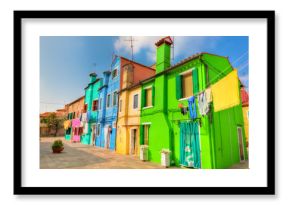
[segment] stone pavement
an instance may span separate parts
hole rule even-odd
[[[150,162],[143,162],[136,156],[122,155],[109,150],[88,145],[84,145],[80,143],[71,143],[70,141],[66,141],[63,137],[41,137],[40,140],[40,168],[43,169],[107,169],[162,169],[163,167],[158,164]],[[51,148],[53,141],[58,139],[61,139],[64,143],[64,151],[59,154],[53,154]]]
[[[165,168],[159,164],[151,162],[144,162],[139,160],[138,156],[123,155],[109,150],[93,146],[88,145],[84,145],[80,143],[73,143],[64,139],[64,137],[40,137],[40,168],[43,169],[161,169]],[[53,141],[58,139],[61,139],[64,143],[64,151],[59,154],[53,154],[51,148]],[[249,165],[247,161],[231,166],[229,169],[248,169]],[[169,167],[172,168],[180,168],[178,167]]]

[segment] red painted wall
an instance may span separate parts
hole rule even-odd
[[[144,65],[137,63],[123,57],[120,57],[121,61],[121,77],[120,75],[121,90],[123,87],[123,66],[129,63],[133,63],[134,68],[133,77],[134,84],[138,83],[140,81],[148,78],[154,75],[155,75],[155,69],[153,69]]]

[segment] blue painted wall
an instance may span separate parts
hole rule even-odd
[[[110,139],[109,149],[111,150],[115,150],[116,144],[116,127],[113,126],[114,123],[116,125],[118,109],[118,96],[116,101],[116,105],[113,106],[113,94],[115,91],[119,92],[120,88],[120,79],[121,63],[121,59],[117,56],[112,63],[112,65],[111,74],[105,73],[104,74],[104,85],[108,85],[103,87],[100,91],[101,107],[102,105],[98,118],[98,123],[100,123],[101,127],[100,134],[96,139],[96,146],[105,147],[105,141],[106,143],[105,134],[105,129],[110,126],[112,129],[112,131],[110,135]],[[110,106],[107,107],[107,95],[109,94],[111,95],[110,102]],[[115,68],[117,71],[117,76],[113,78],[112,75],[112,72]]]

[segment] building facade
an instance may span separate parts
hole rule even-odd
[[[145,78],[149,77],[154,73],[154,69],[145,66],[120,56],[115,56],[115,57],[112,63],[111,70],[103,73],[104,83],[99,90],[100,96],[100,100],[99,104],[100,110],[99,115],[97,121],[98,121],[96,129],[96,146],[98,146],[112,150],[116,150],[117,125],[119,100],[119,94],[120,90],[124,88],[124,86],[131,86],[135,83]],[[128,64],[132,64],[131,70],[125,69]]]
[[[97,122],[99,111],[99,89],[103,84],[103,79],[101,78],[97,78],[97,77],[96,73],[91,73],[90,76],[90,82],[85,88],[85,97],[82,116],[80,120],[80,125],[82,128],[81,143],[91,145],[95,145],[96,137],[96,132]]]
[[[77,121],[80,117],[82,113],[84,104],[84,96],[83,96],[79,98],[70,103],[65,105],[66,114],[67,118],[65,122],[64,121],[65,134],[65,138],[66,140],[70,140],[78,142],[80,141],[79,128],[80,127],[73,126],[73,121]]]
[[[122,154],[139,155],[139,146],[140,142],[139,138],[140,134],[139,127],[140,129],[140,118],[141,96],[141,87],[139,81],[152,76],[155,74],[155,69],[138,64],[130,62],[123,66],[122,79],[122,88],[119,95],[119,108],[118,112],[117,133],[117,144],[116,151]],[[138,78],[134,77],[138,75]]]
[[[141,95],[140,144],[148,145],[149,155],[149,160],[155,162],[160,163],[162,150],[169,150],[171,153],[170,157],[171,163],[180,166],[199,168],[226,168],[247,158],[247,153],[245,147],[245,135],[242,108],[239,93],[240,85],[238,80],[237,73],[232,67],[227,58],[207,53],[202,53],[194,55],[173,66],[170,65],[170,51],[172,42],[170,37],[166,37],[156,43],[157,50],[156,75],[141,82],[142,86]],[[225,85],[230,85],[230,89],[225,91]],[[229,99],[227,102],[223,99]]]

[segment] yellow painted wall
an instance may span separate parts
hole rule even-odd
[[[132,89],[123,91],[120,93],[119,100],[119,109],[117,125],[117,129],[116,152],[118,153],[125,154],[129,154],[130,152],[130,143],[131,129],[135,129],[137,130],[136,137],[137,152],[135,154],[139,154],[139,133],[140,117],[141,95],[141,87],[137,87]],[[138,105],[137,109],[133,109],[133,103],[134,95],[138,93]],[[122,101],[122,105],[120,107],[120,101]]]
[[[248,145],[249,133],[249,125],[248,114],[249,108],[250,107],[246,106],[242,108],[243,110],[244,127],[245,128],[246,140],[246,141]]]

